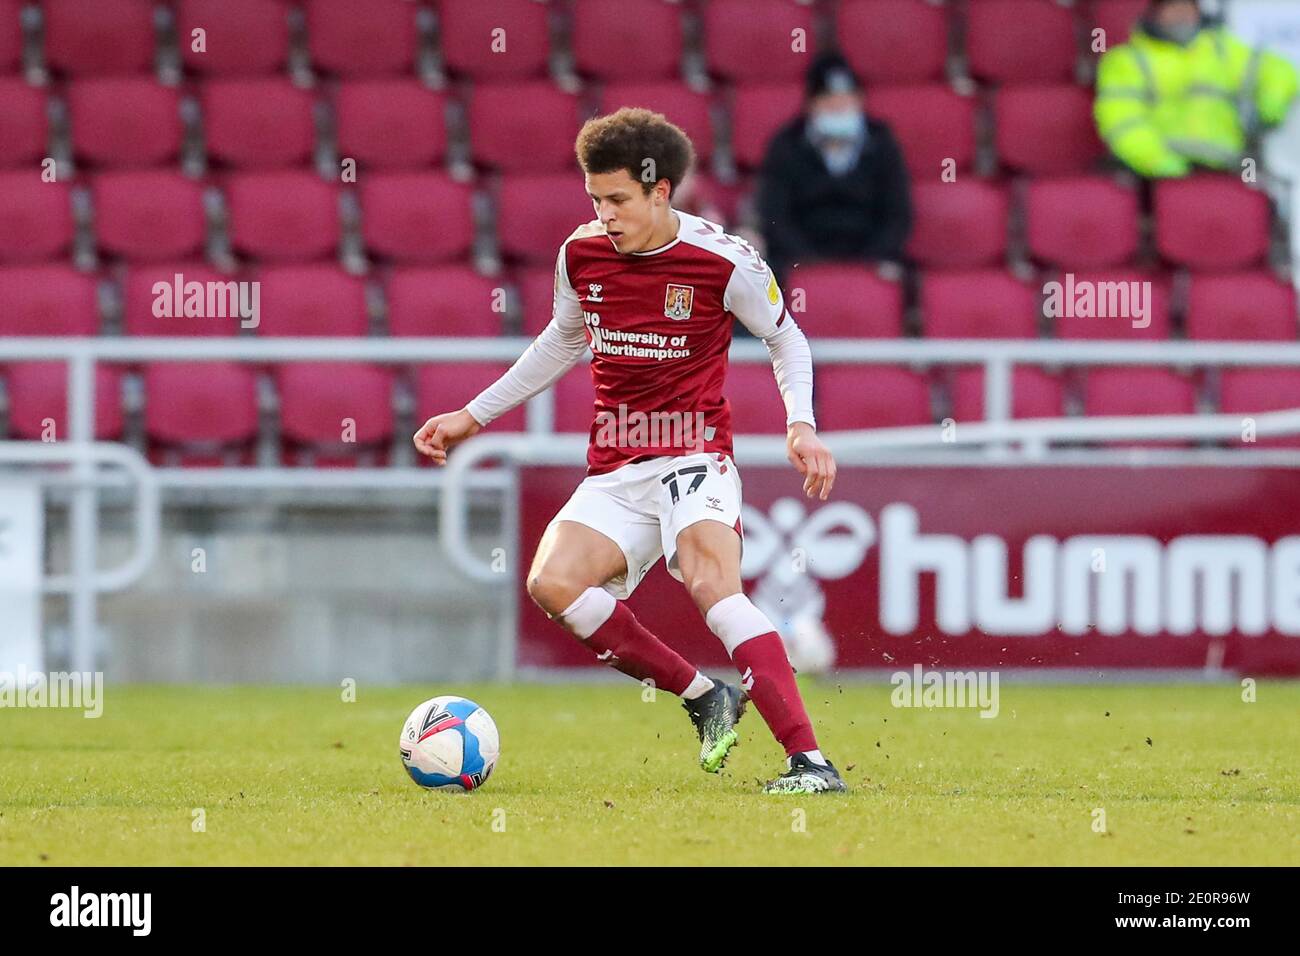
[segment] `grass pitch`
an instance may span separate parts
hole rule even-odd
[[[1244,703],[1237,685],[1075,686],[1002,684],[1000,716],[982,720],[974,710],[895,709],[888,684],[805,683],[804,692],[824,749],[844,773],[853,791],[845,796],[765,796],[756,784],[783,769],[783,756],[752,707],[740,725],[742,741],[720,776],[706,775],[694,763],[699,750],[688,719],[671,694],[644,703],[637,685],[358,687],[356,703],[343,703],[338,688],[107,687],[103,717],[85,720],[77,710],[0,710],[0,865],[449,864],[1106,864],[1297,865],[1300,856],[1300,684],[1263,681],[1255,703]],[[416,702],[439,693],[461,693],[489,708],[502,732],[503,758],[488,784],[471,795],[424,792],[406,778],[397,752],[401,723]],[[1105,833],[1095,832],[1095,809],[1105,810]]]

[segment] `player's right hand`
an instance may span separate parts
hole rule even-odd
[[[482,427],[465,408],[458,411],[438,415],[431,418],[418,430],[413,439],[416,449],[433,460],[434,464],[440,466],[445,465],[449,449],[478,433]]]

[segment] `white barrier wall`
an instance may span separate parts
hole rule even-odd
[[[41,590],[43,553],[44,515],[43,495],[36,484],[0,484],[0,672],[39,671],[44,669],[41,634]]]

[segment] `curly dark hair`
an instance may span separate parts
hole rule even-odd
[[[575,149],[579,163],[586,173],[604,174],[626,169],[631,177],[642,182],[643,193],[648,194],[660,179],[668,179],[670,199],[694,163],[694,149],[687,134],[663,115],[647,109],[624,107],[613,113],[587,120],[576,139]],[[646,179],[646,171],[651,171],[652,178]]]

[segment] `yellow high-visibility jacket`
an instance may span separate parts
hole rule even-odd
[[[1219,26],[1203,28],[1186,46],[1155,38],[1136,27],[1128,42],[1106,52],[1099,61],[1094,112],[1100,135],[1119,160],[1146,177],[1185,176],[1193,163],[1220,169],[1238,165],[1246,146],[1247,131],[1258,124],[1271,125],[1281,122],[1298,90],[1297,70],[1286,58],[1251,47]]]

